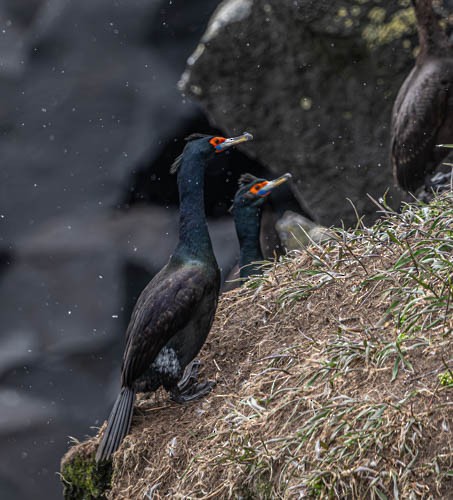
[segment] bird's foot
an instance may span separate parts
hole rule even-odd
[[[215,381],[207,381],[203,383],[198,383],[198,376],[200,364],[200,360],[194,359],[186,368],[182,377],[176,386],[170,390],[170,399],[181,404],[200,399],[209,393],[215,385]]]
[[[188,388],[198,381],[199,368],[201,364],[198,359],[194,359],[190,364],[186,366],[182,377],[179,381],[177,385],[179,391],[184,392]]]
[[[200,399],[211,392],[216,383],[215,381],[207,381],[202,383],[194,383],[188,387],[183,391],[179,390],[178,385],[170,391],[170,399],[175,402],[181,404],[193,401]]]

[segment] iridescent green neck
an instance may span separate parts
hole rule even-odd
[[[239,206],[234,208],[234,217],[237,234],[240,246],[240,255],[239,262],[241,278],[247,278],[253,274],[261,274],[260,266],[250,263],[264,260],[263,259],[260,242],[261,212],[261,208],[250,206]]]
[[[191,259],[205,261],[216,262],[212,247],[211,240],[209,235],[204,206],[204,180],[205,166],[203,163],[205,159],[196,154],[189,154],[187,158],[183,158],[181,166],[178,172],[178,184],[180,204],[179,242],[174,255],[183,259]]]

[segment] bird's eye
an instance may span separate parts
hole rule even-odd
[[[249,190],[249,192],[253,194],[257,194],[260,190],[262,188],[268,183],[264,181],[264,182],[257,183],[252,186]]]
[[[209,143],[215,147],[216,146],[217,146],[225,141],[226,139],[222,137],[214,137],[208,142],[211,142]]]

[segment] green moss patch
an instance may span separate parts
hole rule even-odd
[[[111,462],[97,464],[94,457],[97,445],[97,441],[92,440],[72,447],[63,458],[61,464],[61,478],[64,490],[63,493],[65,500],[81,500],[104,499],[106,490],[110,489],[110,485],[112,474],[112,467]]]

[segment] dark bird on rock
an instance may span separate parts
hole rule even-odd
[[[395,178],[399,185],[407,191],[414,191],[423,184],[428,174],[432,173],[447,154],[448,150],[436,147],[437,144],[453,142],[453,49],[445,33],[440,26],[432,5],[432,0],[412,0],[416,16],[420,48],[414,67],[404,82],[398,94],[393,108],[391,130],[391,160]]]
[[[154,277],[142,292],[134,308],[126,334],[126,345],[123,357],[121,376],[121,389],[108,420],[108,424],[96,453],[96,461],[108,460],[117,449],[130,429],[136,390],[155,391],[162,385],[176,402],[185,402],[200,398],[212,389],[213,382],[198,384],[194,373],[184,374],[184,370],[200,351],[211,327],[217,305],[220,283],[220,274],[209,236],[204,207],[204,175],[209,160],[230,147],[252,139],[251,134],[245,133],[238,137],[228,139],[197,134],[190,136],[182,154],[173,164],[171,171],[177,174],[180,204],[179,242],[167,265]]]
[[[258,178],[250,174],[244,174],[240,177],[239,182],[240,187],[236,193],[231,210],[233,214],[237,234],[240,246],[240,252],[239,265],[241,278],[247,278],[254,274],[260,274],[260,266],[259,262],[264,260],[260,240],[260,236],[262,209],[264,203],[273,190],[291,178],[291,174],[287,173],[282,176],[274,180],[270,181]]]

